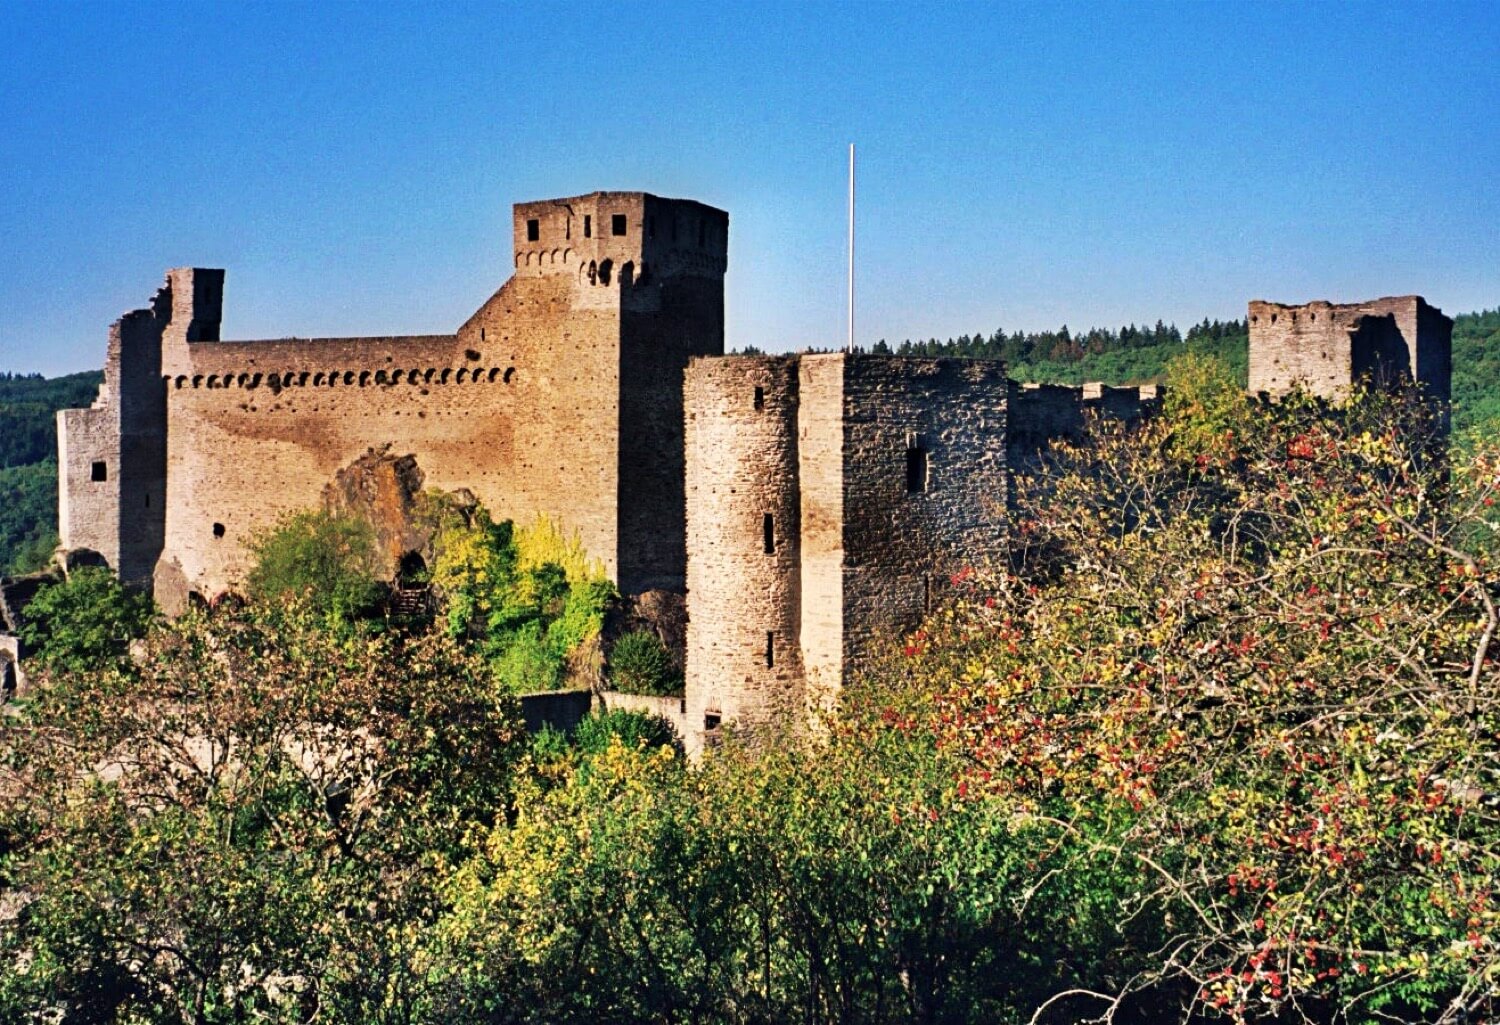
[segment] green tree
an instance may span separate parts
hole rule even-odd
[[[437,884],[509,806],[513,764],[524,747],[516,704],[495,692],[484,669],[440,634],[347,640],[327,630],[324,612],[297,601],[190,615],[154,633],[134,673],[113,667],[58,676],[17,718],[0,719],[0,907],[0,1018],[7,1021],[395,1023],[413,1020],[421,981],[412,963],[423,928],[441,910]]]
[[[27,607],[19,635],[32,651],[31,659],[55,675],[96,669],[120,661],[126,656],[130,642],[144,636],[155,614],[150,598],[122,586],[111,570],[97,567],[81,567],[72,571],[65,580],[42,586]]]
[[[614,642],[609,655],[609,672],[611,682],[615,689],[627,693],[649,695],[682,694],[683,680],[675,670],[670,652],[654,632],[642,630],[624,634]]]
[[[371,614],[379,602],[383,588],[377,577],[377,556],[374,529],[362,519],[316,511],[303,511],[287,516],[269,530],[254,538],[249,546],[255,562],[246,582],[251,595],[262,600],[273,600],[304,594],[311,605],[339,624],[348,625]]]

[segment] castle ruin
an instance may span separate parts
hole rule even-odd
[[[731,721],[751,728],[829,704],[883,636],[919,621],[953,573],[1004,556],[1010,468],[1054,438],[1078,433],[1089,410],[1131,419],[1157,403],[1156,388],[1027,386],[1008,381],[999,361],[836,354],[756,357],[723,355],[728,214],[700,203],[633,192],[599,192],[513,207],[514,274],[452,335],[222,341],[223,270],[174,269],[147,308],[127,313],[110,328],[104,383],[92,408],[59,412],[60,524],[63,549],[95,551],[128,583],[150,590],[169,613],[237,586],[250,568],[249,542],[288,513],[317,505],[335,474],[374,447],[414,456],[430,487],[471,491],[496,517],[525,521],[544,513],[578,536],[627,595],[656,589],[687,594],[686,692],[677,723],[693,749]],[[1421,381],[1437,399],[1448,399],[1450,320],[1415,296],[1349,306],[1250,304],[1250,389],[1278,394],[1298,382],[1331,395],[1364,376]]]

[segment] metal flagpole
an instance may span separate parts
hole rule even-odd
[[[854,225],[855,211],[855,145],[851,142],[849,148],[849,188],[848,211],[848,331],[846,351],[852,354],[854,347],[854,283],[855,229]]]

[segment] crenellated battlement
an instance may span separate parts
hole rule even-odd
[[[490,383],[511,384],[516,378],[515,366],[502,367],[463,367],[392,369],[387,368],[354,370],[265,372],[244,369],[240,373],[180,375],[161,379],[170,389],[240,389],[253,391],[263,386],[273,393],[292,388],[391,387],[402,385],[424,389],[437,386]]]

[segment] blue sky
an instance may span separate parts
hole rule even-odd
[[[846,143],[860,145],[859,341],[1015,329],[1241,316],[1249,298],[1346,300],[1418,291],[1451,313],[1500,305],[1500,5],[974,4],[337,4],[54,5],[0,1],[0,368],[58,373],[101,365],[108,322],[146,301],[169,265],[226,266],[226,338],[450,332],[508,276],[510,203],[609,188],[697,198],[731,212],[727,341],[776,350],[843,340]]]

